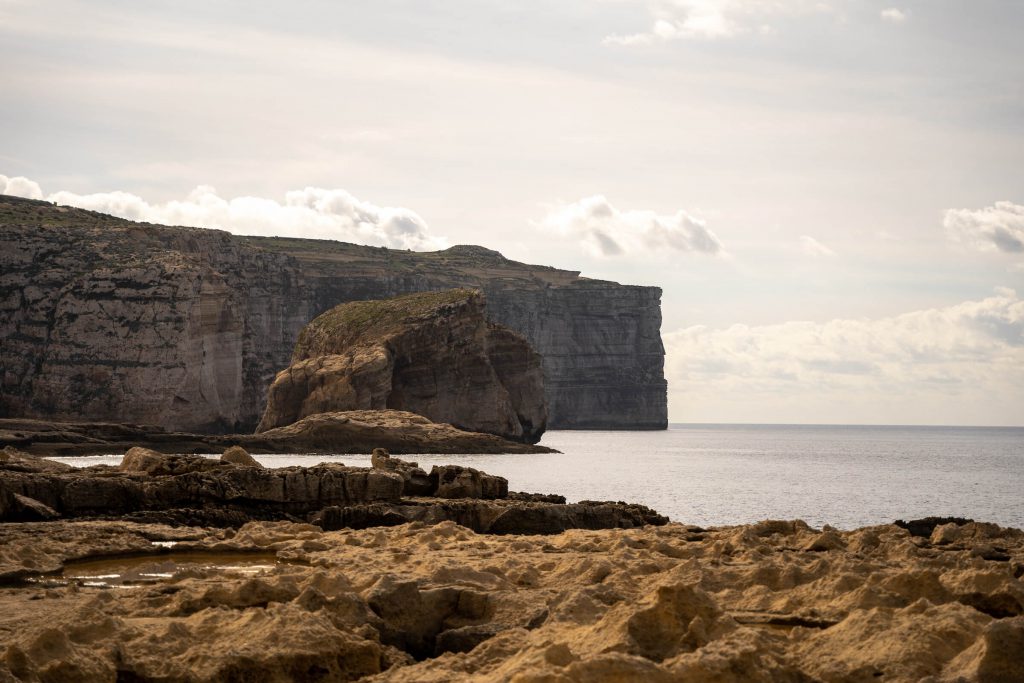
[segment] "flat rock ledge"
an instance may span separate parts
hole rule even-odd
[[[630,528],[650,524],[666,524],[668,519],[643,506],[614,502],[589,502],[567,505],[561,496],[509,494],[507,480],[471,468],[452,465],[434,466],[428,474],[414,463],[390,457],[384,449],[376,449],[372,467],[348,467],[334,462],[308,467],[265,468],[253,463],[237,464],[242,455],[230,448],[221,460],[192,455],[167,455],[139,447],[130,448],[119,468],[105,465],[76,468],[7,448],[0,452],[0,521],[15,522],[115,517],[123,520],[197,526],[240,526],[251,520],[282,520],[310,522],[326,529],[396,525],[416,521],[433,524],[452,520],[476,531],[499,534],[518,533],[553,534],[572,528]]]
[[[566,682],[781,682],[1010,683],[1024,680],[1024,532],[982,523],[937,523],[926,537],[892,524],[847,531],[815,529],[800,521],[769,521],[745,526],[705,529],[674,523],[630,529],[572,530],[556,535],[499,536],[480,534],[452,522],[326,531],[310,524],[253,521],[237,529],[208,529],[111,521],[0,523],[0,609],[0,681],[371,681],[375,683],[447,683],[451,681]],[[149,577],[111,591],[103,577],[121,576],[129,566]],[[246,575],[231,568],[246,561],[263,563]]]
[[[0,419],[0,448],[10,446],[31,454],[69,456],[122,452],[136,445],[167,453],[200,453],[219,452],[236,445],[252,453],[368,453],[379,446],[397,454],[426,453],[460,454],[465,453],[547,453],[558,452],[546,447],[507,440],[490,434],[464,431],[444,423],[436,423],[410,412],[393,410],[360,410],[311,415],[285,427],[268,430],[257,435],[248,434],[216,435],[169,432],[154,426],[106,423],[58,422],[24,419]]]

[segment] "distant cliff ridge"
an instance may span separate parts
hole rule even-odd
[[[265,406],[267,390],[276,373],[289,365],[299,331],[316,316],[340,303],[458,287],[478,287],[485,292],[489,317],[523,335],[542,356],[549,415],[548,428],[663,429],[667,424],[664,352],[660,336],[660,289],[586,279],[575,272],[514,262],[482,247],[460,246],[437,252],[406,252],[329,241],[235,236],[221,231],[136,223],[93,212],[0,195],[0,416],[149,423],[190,431],[247,431],[256,427]]]

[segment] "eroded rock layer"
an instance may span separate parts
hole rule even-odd
[[[556,451],[540,445],[510,441],[494,435],[460,430],[448,424],[433,422],[419,415],[398,410],[366,410],[315,414],[287,426],[269,430],[259,434],[205,434],[170,432],[155,427],[107,423],[67,423],[20,419],[0,419],[0,448],[9,446],[37,455],[81,455],[120,452],[134,446],[141,446],[167,453],[208,453],[239,444],[254,453],[367,453],[380,446],[396,453],[547,453]]]
[[[1024,680],[1024,585],[1024,532],[981,523],[943,524],[921,538],[891,524],[845,532],[812,529],[800,521],[772,521],[746,526],[705,530],[678,524],[622,530],[573,530],[554,536],[488,536],[449,522],[327,532],[307,524],[253,522],[233,531],[117,522],[0,524],[0,576],[10,577],[0,589],[0,680],[44,681],[343,680],[431,683],[458,681],[541,682],[777,682],[1012,683]],[[101,557],[134,554],[130,562]]]
[[[0,523],[105,517],[199,525],[239,526],[250,519],[309,521],[323,528],[387,526],[413,521],[433,523],[452,520],[481,532],[553,534],[572,528],[624,528],[667,523],[668,519],[645,507],[618,502],[583,502],[569,506],[559,496],[509,495],[507,479],[458,465],[435,465],[428,474],[413,463],[382,455],[387,452],[378,448],[371,468],[345,466],[338,463],[323,463],[310,467],[263,468],[235,446],[218,460],[194,455],[169,455],[136,446],[127,452],[118,468],[100,465],[78,469],[7,448],[0,452]]]
[[[267,407],[256,432],[289,425],[305,417],[319,413],[387,408],[407,411],[469,431],[487,433],[518,441],[537,443],[546,428],[547,414],[540,357],[519,334],[486,320],[484,296],[476,290],[458,289],[408,295],[392,299],[344,303],[320,315],[301,331],[290,366],[278,373],[269,390]]]
[[[342,302],[461,287],[478,287],[486,293],[490,318],[523,335],[542,356],[551,428],[657,429],[666,427],[666,389],[660,333],[660,290],[580,278],[579,273],[517,263],[480,247],[455,247],[440,252],[414,253],[325,241],[234,236],[220,231],[139,224],[87,211],[3,196],[0,208],[0,416],[154,424],[177,431],[252,431],[264,410],[267,388],[277,372],[288,365],[299,330],[316,316]]]

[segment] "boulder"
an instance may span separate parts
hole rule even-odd
[[[143,447],[133,447],[127,451],[119,466],[119,469],[126,472],[138,472],[148,474],[160,474],[162,469],[166,468],[165,459],[167,457],[162,454]]]
[[[403,495],[410,496],[428,496],[434,494],[435,484],[423,469],[419,468],[418,463],[406,461],[391,457],[387,450],[382,448],[374,448],[371,457],[371,466],[376,469],[394,472],[402,476],[403,480]]]
[[[235,465],[251,467],[257,467],[262,468],[263,466],[250,455],[243,447],[237,446],[232,446],[225,450],[220,459],[223,462],[227,462]]]
[[[193,472],[204,472],[216,470],[229,465],[227,463],[196,455],[165,454],[143,447],[132,447],[126,453],[119,467],[122,472],[142,473],[149,475],[178,475]]]
[[[508,481],[504,478],[487,474],[472,468],[454,465],[433,466],[429,477],[434,486],[433,495],[440,498],[454,499],[463,498],[492,499],[505,498],[508,494]]]
[[[458,289],[414,294],[381,301],[359,301],[342,304],[313,319],[301,332],[289,367],[277,374],[269,390],[267,406],[256,433],[289,425],[311,414],[343,411],[394,409],[412,412],[469,431],[487,433],[526,443],[537,443],[546,428],[547,414],[540,357],[518,333],[487,321],[484,296],[476,290]]]

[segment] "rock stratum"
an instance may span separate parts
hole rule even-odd
[[[300,330],[315,317],[343,302],[387,298],[417,292],[469,287],[485,292],[490,319],[522,335],[542,355],[550,428],[662,429],[667,421],[659,288],[622,285],[579,277],[579,273],[513,262],[488,249],[464,246],[428,253],[415,253],[327,241],[236,236],[221,231],[142,224],[84,210],[2,196],[0,208],[0,417],[31,417],[56,420],[153,424],[178,432],[251,432],[264,412],[267,389],[278,371],[288,366]]]
[[[484,296],[476,290],[458,289],[407,295],[391,299],[344,303],[318,316],[301,331],[289,367],[278,373],[269,389],[267,406],[256,433],[286,426],[311,415],[341,411],[394,409],[419,414],[435,422],[451,424],[462,430],[487,433],[517,441],[536,444],[546,428],[547,416],[541,359],[524,338],[503,326],[486,321]]]
[[[432,422],[426,418],[409,412],[393,410],[365,410],[314,414],[289,425],[254,435],[247,434],[219,435],[173,432],[150,426],[109,423],[68,423],[21,419],[0,419],[0,448],[11,447],[36,455],[66,456],[116,453],[138,446],[170,454],[216,452],[232,446],[241,446],[254,453],[369,453],[375,448],[385,448],[397,454],[424,453],[553,453],[557,451],[543,446],[510,441],[494,435],[460,430],[448,424]]]
[[[894,524],[848,531],[817,530],[795,520],[705,530],[676,523],[625,530],[572,530],[553,536],[496,536],[480,534],[451,522],[339,531],[290,522],[251,522],[237,529],[206,529],[113,521],[0,524],[0,677],[0,681],[113,681],[299,680],[440,683],[478,681],[519,683],[734,682],[776,683],[889,681],[895,683],[1012,683],[1024,680],[1024,586],[1024,532],[981,523],[945,524],[920,537]]]
[[[338,463],[323,463],[310,467],[262,468],[243,448],[229,447],[220,460],[194,455],[170,455],[139,447],[129,449],[118,468],[103,465],[79,468],[43,459],[9,447],[0,452],[0,522],[107,517],[140,520],[158,520],[191,525],[239,526],[250,519],[308,521],[328,529],[388,526],[414,521],[454,521],[477,531],[491,533],[557,533],[570,528],[615,528],[667,523],[668,519],[645,507],[618,502],[584,502],[566,505],[564,497],[509,493],[506,479],[457,465],[435,465],[428,474],[416,464],[391,457],[385,449],[375,449],[372,468],[348,467]]]

